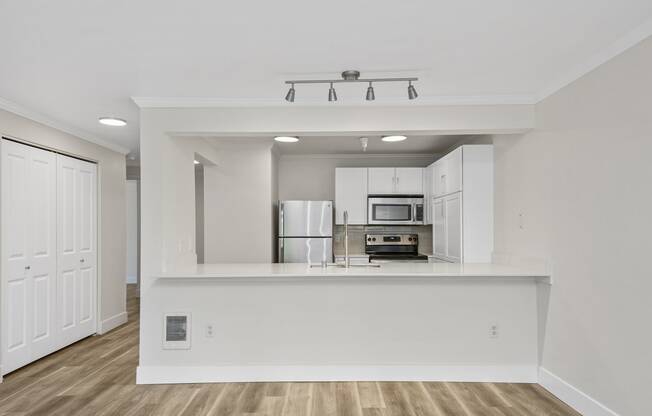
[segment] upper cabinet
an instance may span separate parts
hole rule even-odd
[[[335,173],[335,210],[336,224],[340,225],[344,223],[343,216],[344,211],[348,212],[349,220],[349,224],[367,224],[367,196],[368,168],[336,168]]]
[[[368,194],[424,194],[423,183],[423,168],[368,168]]]
[[[396,194],[423,194],[423,168],[396,168],[395,178],[396,176]]]
[[[438,160],[428,167],[431,173],[430,190],[431,196],[437,197],[460,191],[462,190],[462,161],[463,147],[460,147]]]
[[[395,193],[396,183],[395,168],[368,168],[368,194],[391,194]]]

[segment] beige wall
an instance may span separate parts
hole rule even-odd
[[[216,166],[207,166],[204,171],[205,225],[205,263],[273,262],[273,239],[272,241],[274,219],[272,206],[274,190],[274,158],[270,143],[254,143],[248,144],[223,146],[218,148],[219,162]]]
[[[100,262],[98,266],[101,289],[100,306],[100,322],[117,316],[126,312],[125,282],[126,264],[126,215],[125,211],[126,201],[126,171],[124,155],[6,111],[0,109],[0,134],[15,138],[72,155],[98,161],[99,182],[100,216],[98,220],[100,235]]]
[[[546,257],[552,261],[554,275],[543,355],[543,367],[621,415],[651,415],[652,407],[648,391],[652,381],[652,275],[649,258],[652,248],[652,105],[652,40],[648,39],[537,105],[537,130],[521,137],[495,137],[496,153],[496,250],[529,256]],[[523,213],[522,230],[519,226],[519,213]]]

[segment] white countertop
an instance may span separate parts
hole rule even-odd
[[[351,267],[347,269],[342,267],[329,267],[325,269],[318,266],[312,267],[306,264],[250,263],[252,264],[203,264],[177,271],[160,273],[157,277],[161,279],[218,279],[229,280],[247,278],[320,278],[354,277],[361,278],[456,278],[467,277],[474,278],[483,277],[538,278],[549,279],[549,274],[540,267],[513,266],[504,264],[476,264],[470,263],[464,264],[442,263],[385,263],[378,267],[361,266]]]

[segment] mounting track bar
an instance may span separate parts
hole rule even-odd
[[[406,77],[404,78],[379,78],[359,79],[347,80],[343,79],[323,80],[297,80],[285,81],[286,84],[319,84],[342,83],[367,83],[390,82],[413,81],[418,81],[418,78],[414,77]]]

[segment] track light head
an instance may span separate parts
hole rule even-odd
[[[416,90],[411,81],[409,82],[408,91],[408,96],[410,100],[412,100],[418,97],[417,91]]]
[[[337,95],[332,83],[330,85],[328,98],[329,102],[332,102],[337,101]]]
[[[294,102],[295,98],[295,93],[294,84],[291,84],[291,87],[286,95],[285,100],[289,102]]]
[[[367,88],[366,99],[368,101],[374,101],[375,99],[375,95],[373,87],[371,82],[369,82],[369,87]]]

